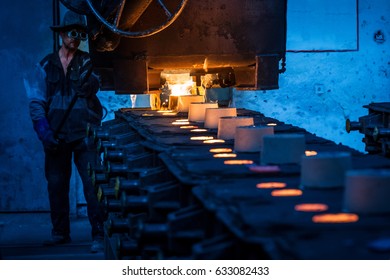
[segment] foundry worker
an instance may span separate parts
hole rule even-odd
[[[51,26],[52,30],[59,33],[62,42],[59,51],[48,55],[37,65],[28,89],[29,107],[34,129],[43,145],[45,154],[45,174],[48,184],[48,190],[51,214],[52,230],[50,240],[44,241],[44,245],[52,245],[63,244],[71,242],[70,231],[70,216],[69,194],[72,163],[72,157],[83,184],[83,190],[87,205],[87,211],[92,230],[91,229],[92,241],[91,252],[97,252],[103,250],[103,215],[98,202],[97,196],[87,171],[88,163],[97,164],[98,158],[93,142],[86,137],[86,130],[87,124],[100,125],[102,114],[102,107],[96,95],[99,88],[99,80],[97,75],[92,72],[92,66],[89,54],[79,49],[80,41],[87,39],[87,29],[85,17],[69,10],[65,14],[61,25]]]

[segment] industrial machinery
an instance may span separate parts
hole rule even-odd
[[[135,93],[147,93],[160,90],[165,82],[164,74],[185,73],[192,77],[196,86],[205,88],[214,86],[223,87],[235,87],[243,89],[265,90],[278,89],[278,75],[285,71],[286,35],[286,20],[287,0],[233,0],[229,1],[215,0],[196,1],[192,0],[139,0],[135,1],[117,0],[106,1],[86,0],[60,0],[67,8],[87,16],[89,31],[89,48],[96,70],[100,73],[102,80],[102,90],[112,90],[120,94]]]
[[[335,178],[344,165],[330,165],[325,168],[315,166],[329,161],[327,155],[335,153],[353,161],[353,168],[357,173],[361,171],[365,180],[356,180],[356,174],[351,174],[350,181],[365,182],[371,180],[370,170],[383,169],[370,191],[378,191],[378,195],[347,196],[342,182],[329,187],[318,179],[314,188],[306,187],[299,161],[271,164],[261,164],[261,152],[235,152],[234,139],[218,139],[218,129],[205,127],[203,122],[190,120],[188,111],[160,110],[153,108],[122,108],[115,112],[115,119],[104,122],[100,127],[89,127],[87,133],[98,145],[97,151],[102,158],[101,166],[89,170],[99,199],[105,211],[105,258],[110,259],[388,259],[390,231],[388,197],[388,188],[377,188],[379,181],[389,181],[390,159],[376,154],[364,154],[309,133],[305,130],[245,109],[237,109],[237,118],[252,118],[254,126],[272,126],[275,135],[282,139],[301,139],[307,151],[300,150],[298,159],[306,156],[306,152],[322,154],[314,164],[308,164],[307,180],[329,168],[332,172],[323,177],[323,181]],[[278,88],[278,75],[285,71],[286,31],[286,0],[202,0],[140,0],[136,1],[116,0],[60,0],[66,7],[87,16],[89,28],[89,47],[95,67],[102,77],[102,90],[113,90],[119,94],[166,93],[169,75],[186,74],[196,86],[193,95],[201,94],[201,89],[228,88],[266,90]],[[389,111],[379,104],[371,104],[369,108],[375,122],[350,123],[350,129],[368,130],[376,150],[379,143],[388,147]],[[345,209],[357,201],[362,200],[361,207]],[[279,153],[284,146],[280,145],[269,153]]]
[[[252,117],[256,126],[273,125],[275,136],[302,135],[305,140],[305,147],[308,153],[351,155],[354,171],[350,180],[357,180],[349,187],[358,188],[373,179],[373,184],[365,189],[352,192],[352,197],[358,196],[359,208],[346,209],[346,187],[342,181],[339,186],[322,185],[323,181],[331,180],[344,165],[338,163],[327,165],[332,170],[318,182],[321,186],[311,187],[304,185],[301,163],[261,164],[261,152],[238,152],[234,150],[234,140],[217,139],[217,129],[205,129],[202,123],[188,121],[186,112],[174,112],[145,109],[122,108],[115,113],[115,119],[103,123],[101,127],[91,128],[91,133],[104,149],[98,151],[102,156],[102,166],[94,169],[92,173],[99,199],[106,213],[105,232],[105,258],[110,259],[387,259],[390,252],[387,244],[390,233],[388,198],[388,183],[390,179],[390,159],[379,155],[365,154],[311,134],[302,129],[245,109],[238,109],[238,117]],[[321,177],[324,170],[314,160],[308,177],[314,173]],[[139,137],[123,137],[130,134],[137,134]],[[382,195],[375,194],[376,190],[384,190]],[[372,207],[371,212],[361,208]],[[361,173],[361,178],[352,176]]]
[[[380,153],[388,157],[390,156],[390,102],[383,102],[381,103],[372,103],[363,107],[368,109],[368,115],[360,117],[358,121],[350,121],[349,118],[346,122],[346,130],[349,134],[352,131],[356,130],[365,135],[362,140],[365,144],[365,150],[370,153],[374,154],[376,153]]]

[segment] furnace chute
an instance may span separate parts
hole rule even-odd
[[[150,0],[129,1],[121,0],[104,1],[80,0],[60,0],[66,7],[87,16],[90,33],[89,48],[95,66],[102,78],[102,90],[113,90],[118,94],[145,93],[161,89],[161,72],[169,70],[181,70],[193,76],[198,86],[205,75],[215,75],[218,80],[216,87],[235,87],[248,90],[263,90],[278,89],[278,75],[285,71],[286,33],[286,16],[287,0],[249,1],[234,0],[228,2],[220,0],[209,1],[175,0],[154,1]]]

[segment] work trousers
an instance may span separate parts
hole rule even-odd
[[[95,146],[90,139],[86,138],[69,143],[60,143],[56,151],[51,151],[45,150],[45,174],[48,184],[48,190],[51,214],[52,230],[52,235],[70,235],[70,207],[69,198],[70,182],[72,170],[72,158],[82,181],[84,194],[87,205],[87,213],[92,228],[91,232],[92,238],[103,237],[103,213],[98,201],[96,191],[92,183],[91,177],[88,174],[88,162],[92,167],[96,165],[99,159]]]

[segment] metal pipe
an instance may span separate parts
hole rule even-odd
[[[56,26],[60,24],[60,9],[59,0],[53,0],[53,26]],[[53,51],[54,53],[58,52],[59,48],[59,36],[57,32],[53,32]]]

